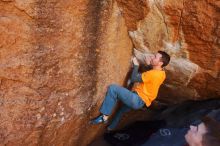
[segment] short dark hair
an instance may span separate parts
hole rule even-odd
[[[220,122],[219,122],[212,118],[207,116],[205,116],[202,120],[203,124],[204,122],[205,128],[206,126],[207,133],[204,134],[202,138],[202,144],[205,146],[220,146]]]
[[[158,51],[158,53],[162,55],[161,60],[163,63],[162,67],[164,67],[168,65],[170,60],[170,57],[166,52],[162,51]]]

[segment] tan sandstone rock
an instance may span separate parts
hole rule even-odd
[[[150,53],[154,53],[158,50],[166,50],[172,57],[170,65],[166,68],[167,72],[167,79],[163,87],[161,88],[160,97],[172,103],[174,103],[189,99],[203,99],[219,97],[220,95],[220,79],[219,75],[220,65],[220,47],[219,40],[220,38],[219,33],[220,29],[219,24],[220,15],[219,8],[219,2],[212,0],[207,1],[205,0],[200,1],[180,0],[181,1],[169,0],[164,1],[156,0],[148,0],[149,12],[145,17],[145,18],[137,22],[137,30],[133,31],[131,28],[129,34],[134,44],[134,47],[140,51]]]

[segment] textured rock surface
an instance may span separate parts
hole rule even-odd
[[[97,130],[92,128],[89,136],[85,136],[89,127],[88,122],[94,109],[97,113],[96,105],[100,105],[101,100],[107,87],[110,83],[115,83],[122,84],[130,64],[129,62],[132,50],[132,44],[129,38],[127,29],[122,16],[115,1],[83,0],[65,0],[61,1],[57,0],[30,0],[26,1],[20,0],[0,0],[0,36],[1,40],[0,45],[0,111],[0,145],[14,146],[17,145],[66,145],[84,145],[91,141]]]
[[[137,30],[133,31],[131,28],[129,33],[136,48],[141,51],[150,52],[155,52],[158,50],[164,50],[170,53],[172,57],[170,65],[166,68],[169,76],[160,92],[160,98],[163,98],[171,102],[178,102],[189,99],[200,99],[218,97],[220,96],[220,76],[219,72],[220,68],[220,42],[219,44],[220,36],[219,34],[220,30],[220,26],[219,22],[220,18],[220,5],[219,1],[209,0],[194,1],[184,0],[177,1],[173,0],[159,1],[161,0],[148,0],[149,12],[144,19],[137,22]]]
[[[0,0],[0,100],[0,145],[12,146],[19,145],[87,145],[104,128],[95,126],[90,127],[87,121],[97,113],[108,85],[112,83],[123,84],[128,69],[133,46],[140,51],[155,52],[162,48],[171,54],[172,58],[171,62],[167,69],[167,79],[161,90],[160,98],[165,99],[173,103],[189,99],[202,99],[220,96],[220,79],[219,75],[220,65],[220,2],[215,0],[202,0],[198,1],[184,0],[150,0],[146,1],[142,0],[108,0],[104,1],[96,0],[25,0]]]

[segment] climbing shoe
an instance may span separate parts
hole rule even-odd
[[[104,115],[101,115],[97,117],[89,122],[90,124],[95,125],[101,123],[107,123],[108,120],[104,120]]]

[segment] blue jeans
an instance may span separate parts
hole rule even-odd
[[[127,106],[124,104],[123,104],[121,108],[120,106],[120,108],[116,113],[113,118],[109,126],[107,127],[110,129],[115,129],[117,126],[120,120],[124,113],[125,114],[127,111],[128,113],[131,109],[131,108]]]
[[[122,115],[124,113],[130,110],[131,109],[139,109],[143,107],[145,103],[143,101],[137,94],[123,87],[116,85],[110,85],[108,89],[104,100],[100,109],[100,112],[105,115],[110,115],[115,107],[117,103],[118,100],[120,100],[124,105],[116,114],[115,118],[113,118],[113,123],[117,123],[114,125],[116,126]]]

